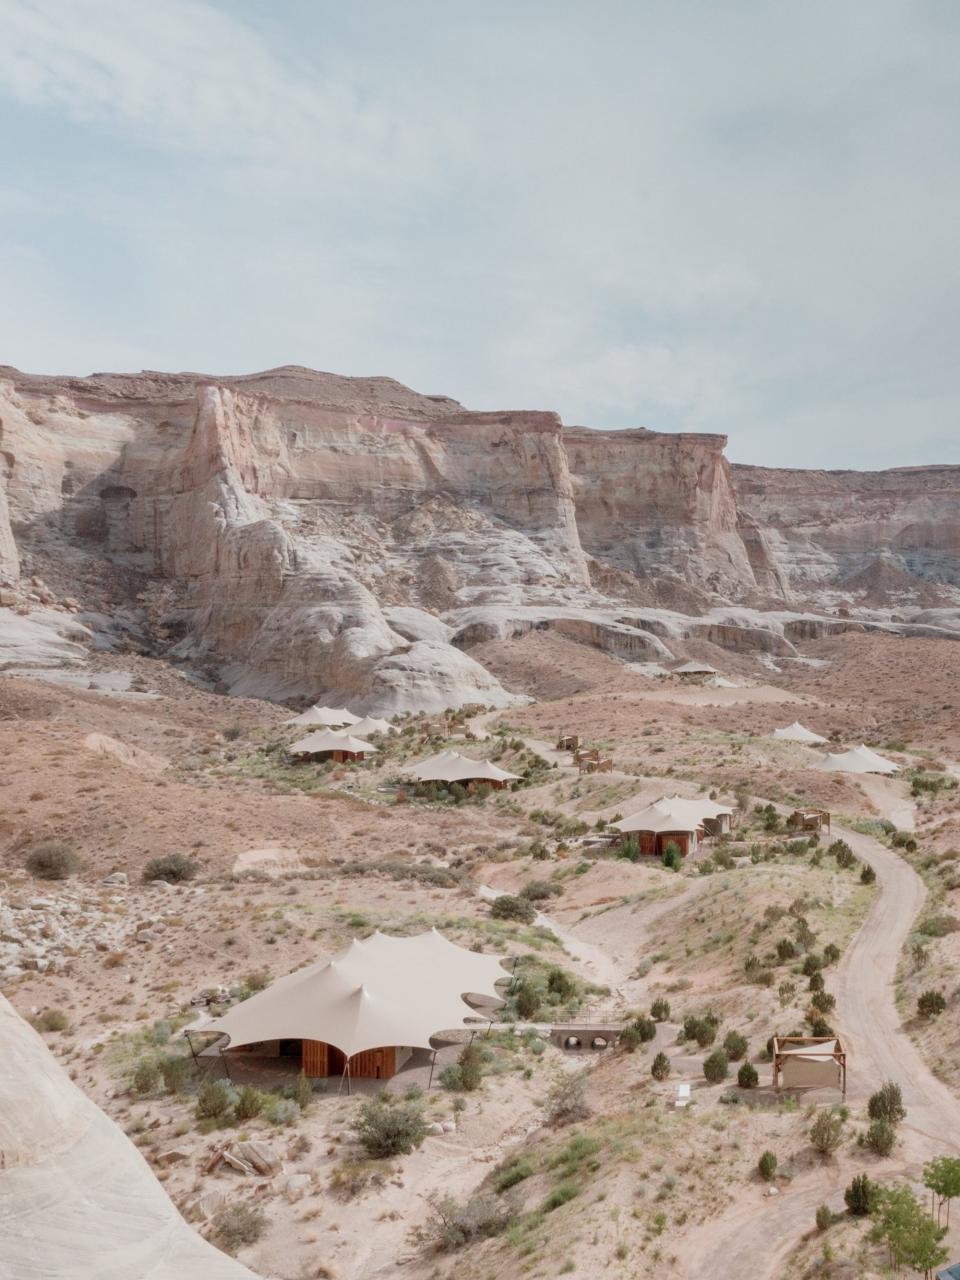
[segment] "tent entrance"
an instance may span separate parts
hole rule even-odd
[[[344,1074],[347,1063],[346,1056],[334,1046],[321,1041],[303,1040],[300,1054],[303,1071],[310,1078],[340,1077]],[[350,1059],[349,1074],[353,1079],[389,1079],[397,1072],[396,1047],[384,1046],[356,1054]]]

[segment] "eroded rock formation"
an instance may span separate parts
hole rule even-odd
[[[812,603],[947,605],[960,602],[960,468],[940,467],[871,474],[784,472],[728,465],[721,436],[564,428],[554,413],[471,413],[446,397],[422,396],[388,379],[349,379],[293,367],[245,377],[211,378],[193,374],[94,375],[88,378],[41,378],[0,368],[0,576],[12,582],[19,568],[71,591],[95,622],[106,609],[138,600],[154,637],[166,638],[171,655],[214,673],[229,690],[281,699],[326,695],[359,711],[427,710],[474,701],[504,706],[511,698],[467,652],[478,640],[543,624],[626,657],[667,658],[671,652],[649,623],[631,625],[623,607],[664,606],[690,614],[685,631],[731,647],[777,651],[786,633],[751,615],[715,613],[723,605],[800,609]]]

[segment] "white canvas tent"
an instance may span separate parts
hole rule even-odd
[[[450,942],[435,930],[413,937],[394,937],[377,932],[363,940],[355,940],[331,959],[313,963],[277,981],[263,991],[238,1004],[218,1018],[199,1022],[185,1030],[222,1036],[233,1047],[291,1039],[322,1042],[338,1049],[347,1059],[384,1045],[431,1049],[431,1038],[441,1031],[466,1028],[479,1017],[463,997],[472,995],[499,1002],[496,982],[510,977],[497,957],[473,952]]]
[[[840,1039],[789,1037],[784,1039],[775,1039],[773,1057],[775,1088],[836,1088],[846,1091],[846,1055]]]
[[[366,716],[350,726],[352,733],[361,738],[372,733],[388,734],[397,732],[396,727],[386,720]]]
[[[784,740],[807,744],[821,744],[827,742],[827,738],[808,729],[796,720],[791,725],[773,730],[771,737],[780,740]]]
[[[723,815],[732,816],[732,810],[707,799],[687,799],[677,796],[662,798],[637,812],[610,825],[621,832],[686,833],[695,835],[706,819],[718,819]]]
[[[457,782],[488,781],[502,784],[517,779],[518,775],[502,769],[488,760],[476,760],[462,755],[454,751],[445,751],[421,763],[411,766],[404,770],[421,782],[436,781],[450,783]]]
[[[377,748],[368,742],[346,733],[340,733],[330,730],[313,732],[293,744],[288,749],[291,755],[321,754],[328,752],[344,752],[352,754],[368,754],[377,752]]]
[[[899,772],[899,766],[863,745],[841,753],[829,753],[813,766],[817,770],[858,774],[874,773],[888,775]]]
[[[694,661],[689,661],[674,669],[673,674],[684,675],[717,675],[717,670],[708,664]]]
[[[330,728],[340,728],[358,723],[359,718],[345,708],[335,709],[315,705],[284,723],[288,725],[314,726]]]

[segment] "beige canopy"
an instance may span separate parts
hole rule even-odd
[[[502,769],[487,760],[476,760],[462,755],[454,751],[445,751],[425,761],[409,767],[404,771],[410,773],[419,781],[465,782],[479,780],[504,782],[518,779],[518,775]]]
[[[341,751],[353,753],[375,753],[378,749],[368,742],[349,734],[326,730],[309,734],[292,745],[289,749],[290,754],[317,754],[330,751]]]
[[[637,812],[611,824],[613,828],[625,833],[636,832],[649,832],[657,834],[680,832],[694,834],[703,824],[704,820],[732,814],[731,809],[706,799],[689,800],[676,796],[665,797]]]
[[[500,1001],[494,984],[509,976],[497,957],[473,952],[450,942],[435,930],[406,939],[377,933],[361,941],[357,939],[331,959],[311,964],[273,983],[270,987],[233,1007],[225,1015],[187,1029],[226,1036],[233,1047],[288,1038],[314,1040],[335,1046],[349,1058],[363,1051],[393,1045],[430,1049],[431,1037],[444,1030],[463,1029],[475,1015],[463,997],[470,994]]]
[[[899,767],[893,762],[880,755],[863,745],[842,753],[829,753],[813,767],[823,771],[836,771],[857,774],[875,773],[890,775],[899,771]]]
[[[841,1087],[842,1073],[837,1055],[842,1051],[839,1042],[834,1040],[819,1043],[814,1046],[801,1046],[779,1050],[781,1083],[784,1088]]]
[[[318,726],[332,728],[337,728],[353,725],[360,719],[345,708],[333,709],[316,705],[284,723],[288,725]]]
[[[351,725],[351,730],[356,736],[363,737],[371,733],[378,733],[385,734],[397,732],[396,727],[386,720],[368,716]]]
[[[689,661],[674,669],[674,674],[688,674],[717,675],[716,669],[707,664],[694,661]]]
[[[796,720],[791,725],[773,730],[771,735],[774,739],[791,741],[808,744],[823,744],[828,739],[808,729]]]

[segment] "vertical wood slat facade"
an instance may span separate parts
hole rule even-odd
[[[323,1078],[342,1075],[345,1064],[345,1056],[340,1050],[324,1042],[304,1039],[302,1043],[302,1069],[309,1078]],[[394,1046],[385,1046],[356,1054],[350,1061],[350,1075],[355,1078],[389,1079],[396,1073],[396,1050]]]

